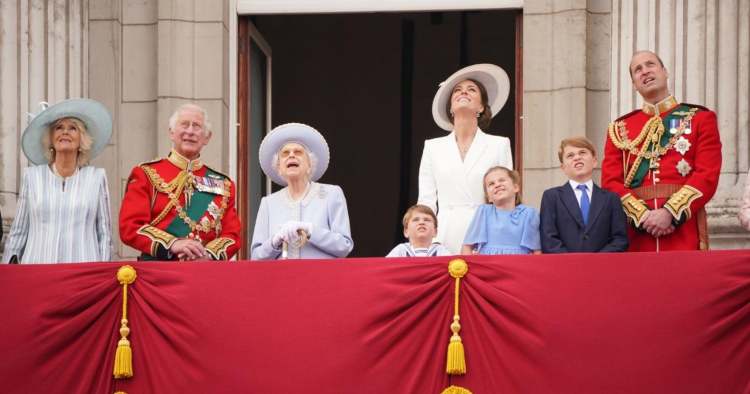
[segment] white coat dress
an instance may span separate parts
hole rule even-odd
[[[485,203],[483,180],[485,172],[493,166],[501,166],[512,169],[513,165],[510,140],[505,137],[489,135],[478,129],[464,160],[462,161],[453,131],[447,136],[426,140],[419,170],[419,192],[418,203],[428,206],[436,212],[438,220],[438,231],[435,239],[455,254],[459,254],[465,234],[478,206]]]

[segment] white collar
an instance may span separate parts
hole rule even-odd
[[[570,185],[573,189],[575,191],[579,185],[584,185],[587,187],[587,191],[593,192],[593,180],[591,179],[585,182],[581,183],[571,179],[569,179],[569,183]]]

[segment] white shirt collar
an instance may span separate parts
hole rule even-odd
[[[580,183],[574,180],[570,179],[569,182],[570,186],[572,187],[574,191],[576,191],[578,186],[582,184],[586,185],[587,187],[587,191],[590,195],[593,190],[593,181],[594,180],[590,179],[586,182]]]

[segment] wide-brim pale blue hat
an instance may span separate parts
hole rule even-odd
[[[29,161],[37,165],[47,164],[48,160],[45,155],[47,148],[42,143],[42,136],[49,131],[49,126],[61,118],[77,118],[85,124],[87,133],[91,136],[93,141],[90,153],[91,160],[97,156],[106,146],[112,136],[112,117],[104,105],[95,100],[83,98],[65,100],[45,108],[32,119],[22,135],[22,149]]]
[[[475,64],[457,71],[444,81],[440,83],[439,88],[433,100],[432,110],[433,118],[439,127],[448,131],[453,131],[453,125],[445,109],[448,102],[452,94],[453,88],[458,83],[468,79],[476,80],[484,86],[487,92],[488,97],[488,101],[493,117],[499,112],[507,101],[510,90],[510,83],[508,75],[501,67],[493,64]]]
[[[330,151],[327,143],[322,134],[312,127],[301,123],[288,123],[276,127],[268,133],[261,143],[259,150],[259,162],[264,173],[274,182],[282,186],[287,186],[287,181],[280,177],[276,168],[274,168],[274,155],[278,153],[283,146],[289,143],[297,143],[303,146],[316,156],[317,162],[309,181],[316,181],[321,178],[327,169],[330,159]]]

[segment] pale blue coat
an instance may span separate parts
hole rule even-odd
[[[289,221],[309,222],[313,225],[311,237],[302,248],[295,248],[290,245],[288,249],[288,258],[312,259],[345,257],[352,251],[353,247],[347,206],[343,191],[339,186],[312,182],[306,196],[300,201],[293,201],[288,194],[288,188],[284,188],[268,196],[262,198],[257,215],[251,246],[251,258],[255,260],[266,259],[278,259],[281,255],[281,248],[277,249],[272,246],[272,237],[281,227],[285,223]]]

